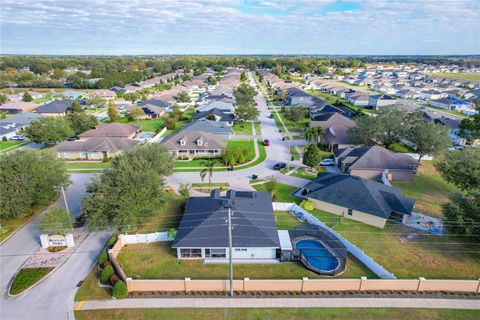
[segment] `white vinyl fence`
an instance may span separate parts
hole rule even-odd
[[[161,131],[149,140],[148,139],[148,143],[158,143],[162,136],[167,130],[167,129],[165,126]]]
[[[167,232],[155,232],[157,233],[141,234],[125,234],[121,235],[122,241],[125,244],[131,244],[150,243],[166,241],[171,241],[174,239],[168,237]]]
[[[344,238],[339,234],[319,220],[307,211],[302,208],[294,203],[285,203],[273,202],[273,207],[275,211],[289,211],[296,217],[297,217],[296,213],[301,213],[302,217],[306,222],[320,227],[328,231],[342,243],[352,255],[360,261],[373,272],[383,279],[396,279],[396,277],[385,269],[364,252]]]

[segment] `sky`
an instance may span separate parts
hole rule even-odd
[[[364,54],[376,55],[417,54],[480,54],[480,0],[275,0],[268,1],[252,0],[38,0],[0,0],[0,54],[79,54],[83,55],[188,54],[343,54],[347,55]]]

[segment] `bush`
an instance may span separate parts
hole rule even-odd
[[[117,240],[117,236],[115,235],[113,235],[108,239],[107,244],[108,248],[111,249],[113,247]]]
[[[121,280],[120,280],[116,282],[113,289],[113,294],[112,294],[115,299],[123,299],[127,297],[128,297],[128,290],[126,284]]]
[[[108,282],[110,278],[114,273],[114,270],[112,266],[111,265],[107,265],[102,271],[100,276],[100,280],[105,283],[106,282]]]
[[[114,285],[115,285],[116,282],[120,280],[121,279],[117,276],[119,275],[113,274],[110,278],[110,280],[109,278],[111,284]]]
[[[4,135],[2,138],[3,143],[4,142],[8,141],[8,140]]]
[[[106,251],[102,251],[98,257],[97,260],[98,265],[102,266],[107,260],[108,262],[108,255]]]
[[[303,200],[300,205],[302,208],[308,211],[314,210],[315,208],[315,204],[312,202],[307,200]]]

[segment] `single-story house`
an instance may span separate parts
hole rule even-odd
[[[42,105],[35,110],[35,112],[41,114],[45,116],[65,116],[70,109],[72,104],[74,100],[56,100],[43,105]]]
[[[367,106],[369,102],[369,95],[365,93],[357,91],[346,95],[346,98],[348,102],[355,106]]]
[[[160,107],[164,109],[168,113],[171,109],[173,105],[173,103],[164,99],[159,98],[157,97],[158,98],[153,98],[146,100],[139,104],[142,108],[143,105],[147,105]]]
[[[229,139],[233,133],[232,128],[228,126],[221,122],[217,122],[209,120],[200,120],[194,122],[188,123],[183,127],[183,131],[200,131],[213,134],[218,135],[226,139]]]
[[[93,138],[116,138],[133,139],[140,131],[140,127],[128,124],[125,124],[114,122],[107,124],[101,124],[97,125],[95,129],[92,129],[79,134],[79,138],[82,140],[85,140]]]
[[[232,233],[232,259],[239,261],[262,259],[275,259],[280,248],[280,242],[271,199],[267,192],[257,191],[239,191],[229,190],[223,198],[218,190],[213,190],[209,197],[192,197],[188,198],[183,215],[172,246],[176,253],[178,259],[202,259],[227,261],[229,257],[229,231],[226,221],[228,217],[228,209],[231,209]]]
[[[333,149],[335,161],[342,172],[369,179],[379,180],[385,170],[388,170],[387,178],[390,180],[403,180],[410,181],[418,166],[418,162],[409,155],[400,153],[396,153],[380,146],[368,146],[364,147],[353,147],[342,149]]]
[[[401,196],[401,190],[370,180],[343,174],[327,173],[323,173],[304,187],[304,196],[310,201],[314,203],[316,208],[350,219],[374,226],[379,228],[383,228],[388,220],[392,220],[398,222],[405,222],[407,217],[411,215],[414,206],[415,200]]]
[[[183,130],[164,139],[161,143],[178,158],[183,159],[191,159],[197,157],[217,157],[221,155],[222,150],[226,147],[226,143],[222,137],[218,135],[199,131]]]
[[[194,110],[198,113],[208,111],[213,109],[217,109],[222,111],[226,113],[234,113],[235,111],[235,107],[233,103],[229,103],[221,101],[213,101],[207,104],[203,105],[201,105]]]
[[[397,101],[395,98],[389,95],[385,94],[379,94],[377,95],[370,95],[369,98],[368,106],[371,106],[375,110],[382,108],[382,107],[394,105]]]
[[[448,110],[455,110],[469,115],[473,115],[477,113],[479,113],[478,112],[473,104],[469,102],[464,101],[454,98],[440,98],[442,99],[434,100],[430,100],[429,103],[432,106]]]
[[[34,99],[36,99],[43,98],[45,95],[45,93],[42,93],[34,91],[27,91],[30,96]],[[22,96],[23,98],[23,93]]]
[[[99,89],[94,91],[90,94],[90,96],[95,95],[97,95],[105,99],[114,99],[116,98],[116,94],[113,90],[103,89]]]
[[[42,115],[36,113],[28,112],[21,112],[23,113],[18,113],[9,117],[4,119],[0,119],[0,139],[4,137],[8,139],[17,134],[18,131],[23,130],[30,125],[31,121],[38,119],[42,117]]]
[[[63,92],[62,91],[62,96],[64,99],[73,100],[82,98],[88,95],[84,92],[73,90],[67,90]]]
[[[287,89],[285,100],[284,98],[285,104],[285,105],[290,106],[300,106],[309,107],[314,104],[315,104],[316,97],[313,96],[307,93],[300,89],[294,87]]]
[[[102,160],[105,158],[110,158],[117,155],[122,152],[130,149],[140,143],[140,141],[131,139],[121,138],[96,137],[86,140],[66,141],[56,145],[53,149],[58,153],[59,157],[69,160]]]
[[[207,111],[197,113],[192,116],[192,120],[204,120],[204,119],[218,122],[222,122],[230,126],[234,125],[235,115],[231,113],[226,113],[218,109],[212,109]]]
[[[143,104],[139,106],[143,111],[144,112],[146,117],[152,119],[157,119],[161,117],[167,112],[167,108],[162,107],[155,105],[147,103],[148,104]],[[136,106],[132,106],[130,107],[134,107]]]
[[[38,104],[32,102],[14,101],[9,101],[11,102],[7,102],[4,104],[0,105],[0,112],[8,113],[11,114],[15,114],[23,112],[31,112],[36,109],[37,109],[38,105]]]
[[[355,122],[339,113],[334,112],[330,113],[325,113],[317,116],[315,121],[311,121],[309,127],[322,127],[325,131],[325,136],[319,141],[328,146],[332,149],[341,149],[350,147],[355,145],[349,133],[350,129],[356,126]]]

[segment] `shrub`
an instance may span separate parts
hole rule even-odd
[[[108,282],[110,278],[114,273],[114,270],[112,266],[111,265],[107,265],[102,271],[100,276],[100,280],[103,282]]]
[[[111,266],[112,265],[110,261],[106,260],[108,261],[106,261],[102,264],[102,268],[106,268],[105,267],[110,265]]]
[[[2,138],[3,139],[1,140],[5,142],[9,140],[4,136]]]
[[[113,289],[113,294],[112,294],[115,299],[123,299],[127,297],[128,295],[128,290],[126,284],[121,280],[120,280],[116,282]]]
[[[107,244],[108,248],[112,248],[116,242],[117,240],[117,236],[115,235],[113,235],[108,239]]]
[[[300,205],[302,208],[308,211],[314,210],[315,208],[315,204],[312,202],[307,200],[303,200]]]
[[[110,280],[109,278],[111,284],[114,285],[115,285],[116,282],[120,280],[121,279],[117,276],[119,275],[114,274],[110,276]]]
[[[108,255],[106,251],[102,251],[98,257],[97,260],[98,265],[102,266],[107,260],[108,262]]]

